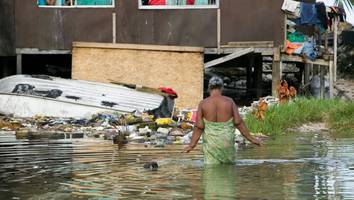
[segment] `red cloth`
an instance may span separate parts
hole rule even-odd
[[[187,5],[194,5],[195,1],[196,0],[187,0],[186,4],[187,2]]]
[[[152,5],[166,5],[166,0],[149,0],[149,3],[147,4]]]
[[[158,89],[161,91],[162,91],[162,92],[167,94],[176,98],[178,97],[177,93],[171,88],[166,88],[162,87]]]

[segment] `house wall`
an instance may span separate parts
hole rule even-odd
[[[196,108],[199,102],[203,97],[203,78],[204,67],[203,48],[189,47],[177,47],[149,45],[135,45],[113,44],[91,43],[74,43],[73,51],[72,78],[76,79],[110,83],[115,82],[145,86],[153,88],[166,87],[173,88],[179,96],[176,101],[177,107],[186,108]]]
[[[221,18],[221,43],[225,44],[228,42],[251,41],[274,41],[275,46],[284,44],[284,22],[285,16],[281,9],[283,0],[220,0]]]
[[[3,0],[1,1],[0,2],[0,56],[11,56],[15,55],[15,28],[14,21],[15,17],[14,12],[14,1],[10,0]]]
[[[139,10],[137,0],[116,0],[115,8],[39,8],[34,0],[14,0],[16,12],[16,48],[37,48],[43,50],[70,50],[73,41],[98,42],[112,42],[112,13],[116,13],[117,18],[116,22],[117,38],[117,43],[153,44],[164,45],[181,45],[211,47],[217,47],[217,9],[193,9]],[[284,15],[280,9],[283,0],[220,0],[221,18],[221,44],[238,41],[275,41],[276,46],[283,43],[283,21]]]

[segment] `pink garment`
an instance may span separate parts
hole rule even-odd
[[[197,119],[197,110],[193,110],[192,112],[191,121],[195,123]]]
[[[147,4],[152,5],[166,5],[166,0],[149,0],[149,3]]]

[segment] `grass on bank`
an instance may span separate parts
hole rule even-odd
[[[251,113],[246,118],[246,123],[251,132],[259,132],[268,135],[275,135],[285,133],[288,128],[294,128],[310,122],[325,122],[328,127],[334,131],[340,133],[354,133],[354,102],[348,102],[337,99],[323,100],[302,98],[298,98],[291,103],[271,107],[266,111],[264,121],[257,120]]]

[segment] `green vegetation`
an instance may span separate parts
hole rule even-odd
[[[300,126],[303,124],[311,122],[325,122],[327,126],[337,132],[349,132],[354,134],[354,102],[346,102],[338,99],[324,100],[297,98],[296,100],[288,104],[270,107],[265,114],[265,119],[261,121],[257,119],[251,114],[246,117],[246,123],[251,132],[260,132],[267,135],[275,135],[285,133],[288,128],[292,128]]]

